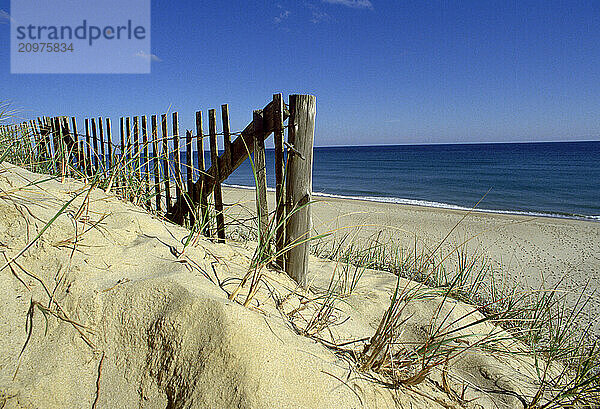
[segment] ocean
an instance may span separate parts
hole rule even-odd
[[[376,201],[470,210],[478,202],[477,210],[600,220],[600,142],[558,142],[554,143],[507,143],[322,147],[314,148],[313,189],[315,195],[331,196]],[[254,186],[254,181],[248,160],[227,179],[226,184],[236,186]],[[267,149],[267,185],[274,188],[274,151]],[[207,163],[210,156],[206,153]]]

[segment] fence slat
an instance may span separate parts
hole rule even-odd
[[[85,117],[84,123],[85,127],[86,147],[86,158],[87,166],[86,171],[89,177],[92,173],[92,164],[91,145],[92,147],[91,140],[91,133],[89,123],[89,119]]]
[[[47,117],[47,121],[49,132],[49,138],[51,141],[51,148],[50,153],[52,165],[53,172],[57,172],[60,170],[57,166],[56,162],[58,158],[58,154],[57,135],[54,118]]]
[[[55,170],[54,155],[52,141],[52,129],[50,119],[49,117],[43,117],[44,125],[44,126],[46,130],[46,143],[48,155],[48,159],[51,163],[52,166],[51,166],[53,170]]]
[[[48,148],[49,150],[48,141],[48,134],[47,129],[44,123],[43,118],[38,118],[38,127],[40,134],[40,149],[42,150],[41,154],[44,161],[46,162],[48,161],[50,156],[49,153]]]
[[[224,154],[223,158],[227,168],[232,168],[231,151],[230,124],[229,119],[229,110],[227,104],[223,104],[221,107],[222,114],[222,118],[224,141]]]
[[[54,117],[55,130],[57,135],[59,150],[59,156],[61,164],[61,170],[62,180],[64,183],[64,179],[67,175],[67,159],[65,141],[64,129],[62,126],[62,117]]]
[[[34,127],[36,135],[36,152],[38,160],[43,160],[42,139],[41,128],[40,130],[39,123],[40,119],[39,117],[34,120],[33,119],[34,125]],[[3,132],[6,132],[7,128],[7,126],[3,126]]]
[[[215,180],[213,193],[216,216],[216,223],[218,242],[223,243],[225,242],[225,236],[224,219],[221,186],[219,175],[218,156],[216,121],[216,111],[212,108],[209,112],[209,131],[210,139],[211,161],[211,167],[215,166],[215,170],[216,180]]]
[[[125,181],[126,157],[125,131],[125,121],[124,117],[120,117],[120,121],[119,125],[120,131],[120,155],[119,162],[120,164],[117,169],[120,173],[120,177],[118,178],[119,182],[119,187],[122,188],[125,186]],[[121,193],[124,194],[123,190]]]
[[[268,215],[267,193],[266,186],[266,168],[265,147],[263,138],[257,138],[255,141],[253,156],[254,160],[254,166],[256,174],[256,201],[259,230],[259,244],[263,249],[264,254],[270,254],[270,245],[268,235],[269,224]],[[255,110],[253,113],[253,122],[255,126],[255,135],[261,135],[264,128],[262,110]]]
[[[66,175],[65,150],[64,143],[63,139],[62,130],[59,117],[53,117],[52,120],[53,137],[55,148],[55,155],[56,159],[58,159],[60,175],[61,175],[61,182],[63,182]]]
[[[197,168],[199,171],[199,185],[194,190],[195,197],[194,198],[195,203],[200,203],[200,212],[201,224],[203,227],[203,234],[206,236],[210,236],[210,226],[208,214],[208,195],[205,194],[204,189],[204,180],[206,167],[204,153],[203,137],[202,111],[196,111],[196,130],[197,152]]]
[[[112,135],[111,122],[110,118],[106,118],[106,132],[107,136],[108,158],[108,168],[111,169],[111,173],[115,162],[114,160],[114,156],[112,140]]]
[[[175,200],[178,202],[183,203],[185,208],[185,201],[182,195],[182,185],[183,187],[181,172],[181,160],[180,156],[179,135],[179,130],[178,113],[173,111],[172,118],[173,142],[173,150],[175,173],[175,180],[176,196]],[[184,222],[180,219],[181,224]]]
[[[186,132],[186,170],[187,192],[187,196],[186,200],[188,204],[188,212],[190,219],[190,224],[193,226],[195,223],[195,219],[194,212],[192,200],[193,196],[193,178],[192,174],[193,170],[193,160],[192,137],[192,133],[189,129]]]
[[[30,121],[26,121],[27,131],[28,150],[30,157],[29,161],[30,163],[35,161],[37,156],[36,139],[34,124],[32,120],[28,120]]]
[[[72,131],[73,139],[76,146],[77,158],[77,169],[85,174],[84,167],[85,169],[84,160],[84,153],[80,139],[77,129],[77,123],[75,117],[71,117]]]
[[[71,170],[73,167],[73,156],[75,152],[74,147],[73,138],[72,138],[67,117],[59,117],[59,125],[61,130],[62,140],[62,144],[64,152],[63,158],[65,170],[65,175],[71,178]]]
[[[274,110],[273,119],[274,123],[275,167],[276,193],[276,237],[275,241],[277,257],[275,263],[278,268],[284,270],[284,256],[283,252],[285,236],[285,228],[284,224],[285,216],[285,203],[283,174],[284,170],[283,151],[283,144],[284,130],[283,123],[284,119],[283,112],[284,108],[282,94],[273,94],[273,101]]]
[[[99,154],[99,158],[100,166],[99,168],[101,172],[105,172],[106,168],[105,145],[103,121],[101,117],[98,118],[99,138],[100,150]]]
[[[133,163],[135,167],[132,171],[138,175],[138,183],[141,183],[141,167],[140,160],[139,137],[140,127],[139,120],[139,116],[135,116],[133,124]],[[138,195],[140,192],[138,190]]]
[[[161,212],[161,203],[160,180],[160,166],[159,161],[160,155],[158,139],[158,133],[157,116],[152,114],[151,119],[151,136],[153,148],[153,163],[154,183],[155,205],[157,214]]]
[[[148,151],[148,144],[147,121],[147,116],[143,115],[141,120],[142,124],[142,144],[143,154],[142,165],[141,167],[143,172],[142,177],[143,178],[144,190],[146,198],[146,207],[149,211],[151,207],[150,190],[149,166],[148,159],[149,158]]]
[[[92,133],[93,149],[93,169],[94,173],[98,172],[99,168],[99,159],[98,140],[96,124],[95,118],[91,118]]]
[[[290,116],[288,136],[288,142],[293,146],[294,150],[288,150],[288,165],[286,171],[286,198],[288,219],[286,225],[286,245],[289,249],[287,254],[286,271],[299,285],[305,288],[308,284],[308,254],[310,233],[312,228],[312,220],[310,210],[310,203],[312,192],[312,164],[314,133],[316,109],[316,98],[311,95],[290,95]]]
[[[161,119],[161,127],[163,142],[163,150],[162,154],[165,189],[166,205],[166,211],[170,213],[171,207],[170,177],[169,166],[170,166],[169,161],[168,133],[167,122],[167,114],[162,114]]]
[[[83,139],[79,139],[79,149],[81,156],[81,163],[80,168],[85,181],[86,179],[87,181],[87,164],[85,154],[85,143]]]
[[[28,122],[30,130],[32,142],[32,154],[35,161],[37,161],[39,157],[38,141],[39,137],[37,130],[36,125],[34,120],[33,120],[28,121]],[[5,126],[3,125],[1,126],[0,127],[0,133],[3,133]]]
[[[126,117],[126,159],[126,165],[124,169],[124,175],[126,186],[130,184],[130,180],[133,167],[133,163],[131,133],[131,117]]]

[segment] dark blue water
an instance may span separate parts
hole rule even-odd
[[[560,216],[574,216],[587,217],[600,220],[600,142],[564,142],[552,143],[454,144],[450,145],[410,145],[314,148],[313,191],[317,193],[389,202],[408,203],[451,208],[471,208],[483,197],[478,209],[514,212],[539,213]],[[231,185],[254,186],[249,160],[246,162],[228,178],[226,183]],[[268,186],[274,187],[273,150],[266,150]]]

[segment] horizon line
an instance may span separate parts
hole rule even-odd
[[[591,140],[587,139],[583,139],[581,140],[568,140],[560,141],[554,140],[532,141],[504,141],[502,142],[498,141],[485,142],[434,142],[426,143],[428,142],[408,143],[381,143],[369,144],[331,145],[315,145],[314,148],[337,147],[360,147],[383,146],[412,146],[435,145],[465,145],[488,144],[519,144],[542,143],[572,143],[595,142],[600,142],[600,139]],[[268,149],[274,149],[273,147]]]
[[[600,142],[600,139],[596,140],[579,140],[557,141],[519,141],[497,142],[448,142],[426,143],[409,143],[387,144],[368,144],[346,145],[316,145],[312,148],[332,148],[355,147],[370,147],[401,146],[422,146],[445,145],[482,145],[505,144],[525,144],[548,143],[575,143],[596,142]],[[265,150],[274,150],[274,147],[265,147]],[[204,152],[210,152],[210,149],[205,149]],[[224,149],[219,148],[219,152]],[[198,152],[194,148],[193,152]]]

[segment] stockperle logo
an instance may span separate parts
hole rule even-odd
[[[11,73],[150,73],[153,58],[150,47],[150,0],[105,0],[97,2],[86,0],[12,0],[10,13],[11,31]]]

